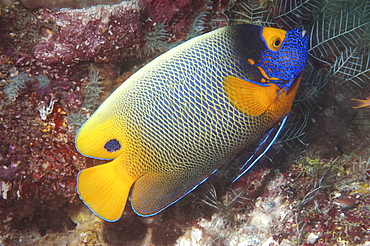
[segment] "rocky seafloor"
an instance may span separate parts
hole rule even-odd
[[[148,0],[126,1],[25,1],[1,1],[0,9],[0,245],[278,245],[370,245],[370,107],[356,109],[352,98],[366,99],[370,91],[370,63],[369,56],[370,4],[367,0],[349,1],[292,1],[236,1]],[[300,26],[311,32],[310,55],[303,81],[288,123],[280,139],[258,164],[235,183],[225,181],[226,171],[222,170],[186,197],[157,215],[145,218],[137,216],[128,205],[120,221],[112,223],[103,221],[90,212],[76,194],[76,175],[81,169],[105,162],[81,156],[75,148],[74,139],[77,130],[107,96],[138,69],[157,56],[178,44],[196,36],[217,28],[238,23],[250,23],[287,29]]]

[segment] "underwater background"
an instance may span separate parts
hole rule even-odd
[[[247,0],[200,0],[75,1],[15,1],[3,0],[0,6],[0,245],[321,245],[370,245],[370,106],[358,108],[358,99],[367,99],[370,95],[370,1],[366,0]],[[240,23],[249,23],[286,29],[302,27],[310,34],[309,59],[301,85],[286,126],[278,140],[264,158],[234,184],[229,183],[229,170],[221,170],[185,198],[153,217],[139,217],[129,208],[125,209],[122,219],[113,223],[106,222],[93,215],[76,194],[76,177],[79,170],[106,162],[83,157],[75,149],[74,138],[79,128],[110,94],[137,70],[162,53],[191,38],[221,27]],[[226,167],[236,166],[252,153],[252,149],[243,156],[235,156]]]

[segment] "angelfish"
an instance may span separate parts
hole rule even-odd
[[[194,189],[219,168],[222,163],[244,150],[257,139],[262,137],[278,122],[285,118],[289,112],[297,91],[308,55],[307,49],[308,38],[299,28],[289,31],[273,28],[242,24],[222,28],[192,39],[172,49],[155,59],[139,70],[114,91],[80,129],[76,138],[76,147],[81,154],[89,157],[113,160],[108,163],[88,168],[79,172],[77,179],[77,192],[85,204],[98,216],[108,221],[116,221],[121,217],[128,197],[131,196],[132,209],[140,216],[150,216],[158,213],[177,201]]]

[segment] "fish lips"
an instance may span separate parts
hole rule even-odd
[[[295,82],[300,81],[303,75],[303,71],[295,77],[288,80],[281,79],[275,80],[269,80],[265,83],[272,84],[270,83],[277,85],[280,89],[284,89],[284,91],[287,91]]]

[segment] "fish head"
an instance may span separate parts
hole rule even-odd
[[[115,114],[116,110],[98,110],[89,120],[85,122],[78,132],[76,138],[75,144],[78,151],[83,155],[89,157],[108,160],[117,158],[120,154],[125,143],[125,140],[122,133],[124,130],[118,121],[120,119]],[[100,105],[105,107],[104,105]]]
[[[301,74],[305,66],[308,56],[308,48],[309,37],[304,30],[303,32],[298,28],[288,31],[269,27],[261,28],[261,38],[265,44],[265,49],[262,50],[259,61],[255,65],[262,74],[264,82],[273,83],[286,90],[293,84]]]
[[[264,117],[262,124],[272,124],[281,119],[289,112],[299,86],[304,68],[308,57],[308,45],[309,37],[305,35],[305,31],[298,29],[287,31],[280,29],[268,27],[260,27],[246,24],[234,27],[236,40],[237,52],[241,58],[241,63],[247,71],[245,77],[229,76],[224,79],[224,88],[229,100],[242,112],[251,117]]]

